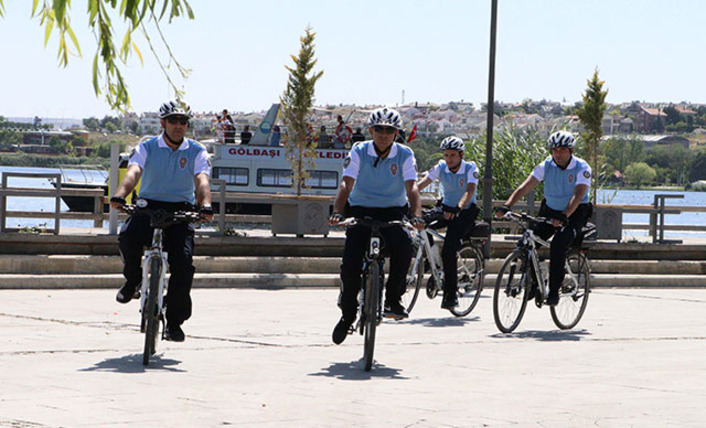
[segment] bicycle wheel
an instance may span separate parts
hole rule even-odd
[[[583,254],[577,253],[568,255],[567,260],[570,270],[566,275],[560,289],[560,298],[559,303],[555,306],[550,308],[552,318],[557,327],[561,329],[570,329],[576,326],[584,314],[588,300],[590,288],[590,269],[587,258]]]
[[[528,293],[528,278],[529,270],[526,265],[526,258],[524,254],[526,250],[520,249],[513,252],[506,258],[499,272],[497,277],[493,299],[493,310],[495,323],[499,330],[504,333],[510,333],[518,326],[526,309]]]
[[[143,308],[143,316],[145,319],[145,339],[143,357],[143,365],[148,365],[150,356],[156,352],[156,341],[159,324],[159,312],[158,297],[160,276],[162,267],[162,260],[157,257],[150,258],[150,273],[148,294],[145,302],[145,308]]]
[[[406,289],[401,298],[402,304],[410,314],[417,300],[424,277],[424,259],[423,248],[417,250],[415,257],[410,264],[409,270],[406,278]]]
[[[483,285],[484,269],[484,260],[478,248],[466,241],[457,254],[458,283],[457,288],[458,304],[455,308],[451,309],[451,313],[458,317],[466,316],[473,310],[479,300]]]
[[[365,283],[364,315],[365,313],[364,328],[364,367],[365,371],[370,371],[372,366],[375,342],[375,334],[376,330],[379,300],[380,280],[380,266],[374,262],[370,266]]]

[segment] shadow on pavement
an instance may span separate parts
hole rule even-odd
[[[450,316],[449,317],[439,318],[428,318],[410,319],[399,322],[405,324],[420,325],[426,327],[462,327],[469,323],[480,321],[480,317],[476,316],[471,318]]]
[[[583,338],[591,335],[591,333],[583,329],[581,330],[559,330],[543,331],[533,330],[510,333],[511,334],[496,333],[490,337],[504,339],[504,338],[525,339],[532,339],[540,341],[556,342],[559,341],[579,341]]]
[[[368,380],[374,378],[407,379],[409,378],[400,375],[401,369],[387,367],[381,363],[374,362],[371,371],[367,372],[363,370],[363,359],[346,363],[333,363],[328,367],[317,373],[310,373],[309,376],[322,376],[331,377],[343,380]]]
[[[171,372],[183,372],[185,371],[173,366],[180,364],[180,362],[172,359],[164,358],[159,354],[153,355],[147,367],[142,364],[143,354],[132,354],[117,358],[106,359],[90,367],[81,369],[78,371],[98,371],[122,373],[128,374],[135,373],[142,373],[148,370],[163,370]]]

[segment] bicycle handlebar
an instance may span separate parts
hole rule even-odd
[[[337,226],[347,227],[351,227],[355,225],[360,224],[367,227],[381,229],[397,225],[401,225],[408,228],[413,228],[413,226],[408,222],[404,220],[399,220],[383,221],[375,220],[369,217],[364,217],[360,218],[354,217],[348,217],[338,223],[337,222]]]
[[[171,212],[160,208],[156,209],[148,207],[142,208],[132,204],[124,204],[122,208],[127,214],[131,216],[140,215],[149,216],[152,227],[164,228],[177,223],[194,223],[202,219],[200,213],[192,211],[179,211]]]

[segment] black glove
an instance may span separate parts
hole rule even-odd
[[[443,212],[446,212],[456,214],[460,211],[460,208],[457,206],[451,206],[443,204],[442,207]]]
[[[504,215],[506,213],[512,210],[511,209],[508,205],[506,205],[504,204],[497,208],[497,211]]]
[[[334,213],[329,216],[329,220],[339,222],[343,220],[344,220],[344,218],[341,214],[337,213]]]
[[[214,215],[213,207],[210,205],[204,205],[200,207],[199,212],[200,215],[203,216],[209,215],[212,216]]]
[[[110,202],[114,202],[124,205],[126,204],[126,200],[124,198],[116,196],[114,196],[110,198]]]
[[[410,223],[414,226],[421,224],[419,225],[426,225],[426,224],[425,220],[421,217],[413,217],[410,221]]]
[[[561,221],[564,225],[568,224],[568,217],[563,212],[561,213],[553,213],[548,217]]]

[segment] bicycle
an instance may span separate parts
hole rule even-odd
[[[468,315],[474,308],[479,300],[483,286],[484,274],[484,260],[482,246],[489,235],[489,229],[487,223],[480,221],[476,221],[473,233],[464,239],[457,255],[458,283],[457,293],[459,305],[449,310],[455,317],[462,317]],[[409,313],[414,307],[424,280],[425,270],[429,270],[430,274],[426,287],[426,294],[429,299],[434,299],[443,289],[444,277],[443,268],[438,253],[433,256],[432,243],[435,237],[443,242],[445,237],[433,228],[437,221],[433,220],[428,222],[424,230],[416,234],[414,242],[416,256],[412,261],[407,278],[407,291],[403,296],[403,305]],[[428,234],[432,235],[431,241]]]
[[[538,254],[538,246],[548,248],[550,244],[534,234],[531,226],[543,222],[552,222],[548,219],[510,212],[505,213],[504,218],[517,223],[524,232],[512,253],[504,260],[497,277],[493,302],[495,324],[502,333],[510,333],[516,329],[524,314],[528,300],[533,297],[538,308],[545,304],[549,289],[546,262],[541,261]],[[591,270],[587,255],[588,247],[584,243],[585,239],[593,236],[596,232],[595,225],[588,223],[581,231],[570,248],[565,264],[565,278],[559,289],[560,299],[556,306],[550,306],[551,317],[558,328],[564,330],[574,328],[582,317],[586,309],[590,290],[590,280]]]
[[[140,307],[141,317],[140,332],[145,334],[143,357],[143,365],[148,366],[150,356],[156,354],[157,336],[160,322],[162,326],[161,340],[165,339],[165,322],[166,308],[164,304],[164,297],[167,291],[166,270],[168,255],[162,248],[163,229],[178,223],[190,223],[198,221],[200,217],[199,213],[182,211],[171,213],[165,210],[149,208],[145,199],[138,199],[135,204],[125,204],[122,209],[130,216],[143,215],[150,217],[150,226],[154,229],[151,247],[145,249],[142,259],[142,281],[140,291]]]
[[[412,227],[405,221],[391,221],[387,222],[374,220],[369,217],[359,218],[350,217],[345,219],[338,223],[339,226],[351,227],[357,224],[370,228],[371,231],[363,262],[363,271],[360,291],[357,321],[348,334],[358,331],[364,336],[364,353],[363,358],[365,371],[370,371],[372,367],[375,342],[376,327],[381,323],[383,317],[382,294],[384,279],[384,262],[385,256],[382,251],[383,238],[380,229],[400,225],[407,227]]]

